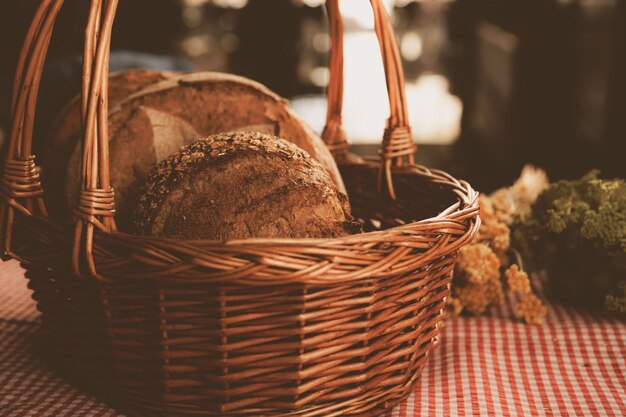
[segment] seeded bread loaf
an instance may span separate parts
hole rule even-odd
[[[238,76],[216,73],[195,73],[188,74],[153,85],[131,96],[110,111],[110,138],[111,182],[116,191],[117,219],[120,230],[128,230],[132,210],[140,184],[144,181],[154,165],[178,150],[182,146],[212,134],[238,130],[255,131],[279,136],[301,147],[324,166],[341,191],[345,190],[335,162],[322,140],[291,111],[286,101],[258,83]],[[74,201],[79,180],[80,154],[77,147],[70,159],[65,162],[66,176],[59,179],[55,188],[60,187],[60,194],[67,196],[67,201]]]
[[[325,169],[306,152],[285,140],[255,132],[234,132],[211,136],[184,147],[180,151],[160,163],[150,174],[138,198],[135,219],[135,230],[138,234],[181,239],[206,239],[222,241],[247,238],[326,238],[343,236],[359,231],[361,227],[351,218],[347,198],[338,189]]]

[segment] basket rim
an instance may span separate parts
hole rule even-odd
[[[109,233],[97,230],[96,234],[128,238],[135,241],[160,242],[168,242],[182,244],[202,245],[203,247],[226,246],[258,246],[260,242],[265,246],[281,245],[300,246],[315,244],[322,246],[326,244],[337,245],[367,241],[369,239],[378,241],[379,236],[400,233],[413,230],[417,226],[429,225],[457,217],[465,212],[469,215],[478,210],[478,197],[480,193],[474,190],[468,182],[457,179],[443,170],[430,169],[418,164],[408,166],[392,167],[395,174],[401,175],[406,174],[415,174],[440,185],[448,186],[451,193],[457,195],[457,201],[442,211],[437,215],[381,230],[353,234],[336,238],[258,238],[236,239],[226,241],[206,239],[178,239],[157,237],[153,236],[137,235],[119,230]],[[369,167],[379,167],[379,163],[370,158],[357,161],[342,162],[338,165],[345,165]],[[70,221],[36,215],[29,215],[60,223],[70,223]]]
[[[467,182],[458,180],[441,170],[430,170],[419,165],[393,168],[401,174],[409,173],[443,185],[458,198],[456,202],[436,216],[382,230],[336,238],[316,239],[248,239],[227,241],[195,240],[179,240],[133,235],[123,232],[95,231],[93,245],[94,260],[98,267],[97,274],[73,274],[79,279],[95,279],[101,282],[129,284],[150,281],[160,284],[232,284],[250,286],[273,286],[289,284],[320,285],[326,286],[347,285],[366,280],[375,280],[419,270],[426,272],[432,268],[451,268],[448,258],[475,236],[480,226],[478,195]],[[47,252],[38,259],[31,257],[27,247],[14,255],[18,260],[41,267],[68,269],[74,229],[69,221],[19,213],[26,220],[25,227],[44,237]],[[360,161],[348,164],[371,169],[380,168],[374,161]],[[40,245],[40,242],[30,242],[25,245]]]

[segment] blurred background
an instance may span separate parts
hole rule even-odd
[[[552,179],[579,177],[592,168],[600,168],[606,176],[626,177],[626,0],[386,0],[386,5],[395,25],[406,72],[408,103],[415,141],[419,144],[418,162],[445,170],[469,180],[479,190],[488,191],[512,182],[526,162],[546,168]],[[186,70],[194,69],[230,72],[258,80],[290,100],[296,111],[318,132],[322,130],[325,114],[325,90],[328,80],[327,62],[329,42],[324,0],[121,0],[114,35],[112,68],[143,67]],[[341,4],[346,26],[345,126],[357,152],[375,155],[388,112],[383,69],[373,29],[372,14],[368,0],[342,0]],[[56,26],[40,100],[37,134],[47,131],[58,110],[79,90],[80,60],[88,1],[68,0]],[[0,1],[0,129],[7,131],[10,86],[19,48],[38,0]]]

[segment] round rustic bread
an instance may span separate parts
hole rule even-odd
[[[212,134],[239,130],[254,131],[279,136],[299,146],[324,166],[341,191],[346,192],[332,156],[321,139],[290,110],[287,101],[260,84],[245,78],[226,74],[205,72],[182,75],[151,86],[129,97],[109,112],[110,139],[111,182],[116,191],[117,219],[120,230],[128,230],[130,215],[139,187],[155,164],[177,151],[182,146]],[[66,177],[59,178],[56,185],[49,188],[59,190],[70,202],[75,201],[80,175],[80,153],[77,147],[69,161],[58,160],[55,164],[63,164],[67,171]]]
[[[50,211],[58,215],[66,213],[66,208],[65,190],[63,186],[67,172],[68,162],[72,154],[76,150],[81,134],[81,103],[80,96],[77,96],[63,109],[52,128],[39,162],[43,170],[42,180],[46,191],[46,202]],[[133,69],[114,73],[109,76],[109,108],[113,108],[126,98],[150,85],[158,83],[178,75],[178,73],[147,69]]]
[[[232,132],[212,136],[184,147],[180,151],[161,162],[150,174],[138,198],[135,219],[135,230],[138,234],[181,239],[206,239],[223,241],[248,238],[326,238],[343,236],[360,230],[349,214],[349,206],[346,196],[340,192],[325,169],[307,153],[293,144],[279,138],[255,132]]]

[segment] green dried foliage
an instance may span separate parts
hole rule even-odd
[[[626,314],[626,181],[621,179],[601,180],[597,171],[593,171],[578,181],[562,181],[551,184],[539,197],[529,212],[520,216],[512,226],[512,242],[534,269],[545,269],[549,272],[552,292],[567,301],[597,307],[603,307],[608,311]]]

